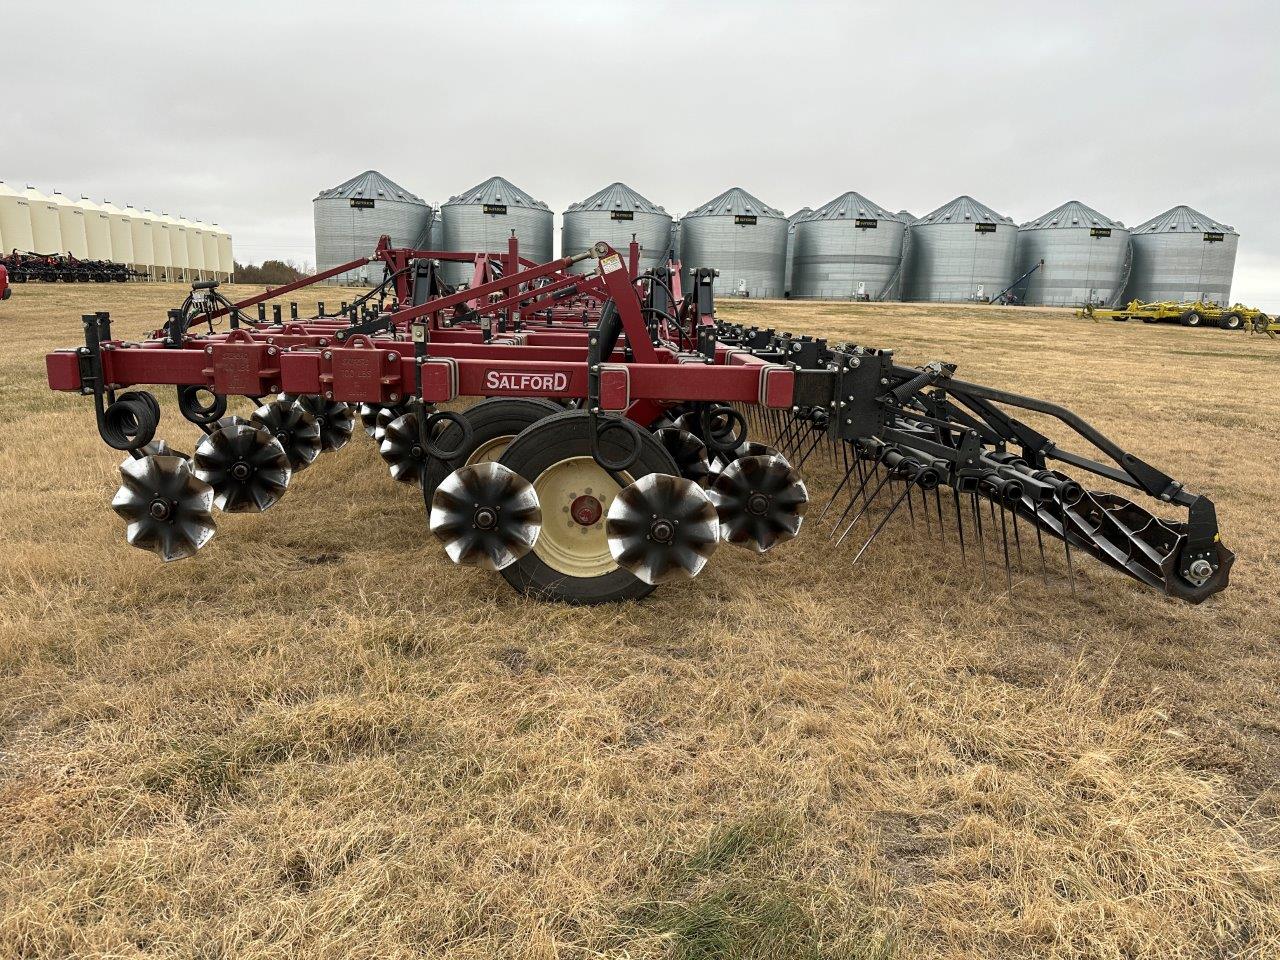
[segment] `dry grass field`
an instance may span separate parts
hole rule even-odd
[[[303,473],[270,514],[220,516],[218,537],[195,559],[170,565],[124,545],[122,524],[109,508],[120,457],[97,439],[90,402],[44,389],[43,352],[79,339],[81,313],[110,308],[118,334],[137,337],[160,323],[178,287],[28,287],[0,310],[0,957],[649,958],[1269,958],[1280,956],[1280,648],[1280,517],[1275,509],[1280,450],[1268,395],[1280,370],[1280,344],[1244,334],[1082,321],[1063,311],[897,305],[723,303],[722,316],[896,348],[902,362],[957,361],[961,376],[1067,403],[1133,450],[1216,499],[1226,542],[1239,554],[1232,588],[1198,608],[1171,602],[1081,557],[1073,596],[1056,551],[1047,588],[1036,563],[1017,571],[1014,591],[902,520],[857,565],[816,526],[763,558],[723,547],[697,582],[662,589],[640,605],[574,609],[517,599],[498,576],[452,566],[427,532],[417,490],[395,484],[363,435]],[[166,396],[161,435],[190,452],[195,437]]]

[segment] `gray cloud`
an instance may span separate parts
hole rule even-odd
[[[60,4],[57,31],[44,43],[11,29],[3,66],[7,120],[0,148],[0,178],[217,222],[233,231],[239,258],[312,260],[311,200],[317,192],[371,166],[436,202],[492,174],[506,176],[557,210],[618,178],[680,213],[735,184],[790,212],[854,188],[888,207],[922,214],[964,192],[1023,222],[1073,197],[1133,225],[1179,202],[1234,225],[1242,234],[1235,295],[1280,309],[1280,174],[1279,9],[1263,3],[1083,2],[1054,8],[1011,3],[511,3],[381,3],[369,6],[328,2],[84,3]]]

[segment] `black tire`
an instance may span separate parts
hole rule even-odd
[[[474,455],[484,447],[492,445],[503,437],[516,437],[536,422],[564,410],[560,405],[548,399],[499,397],[484,400],[461,412],[471,427],[471,438],[466,447],[455,457],[445,461],[430,457],[421,474],[424,497],[428,510],[436,488],[450,473],[469,462]],[[461,430],[456,424],[448,424],[434,440],[446,452],[458,446]]]
[[[1218,323],[1219,328],[1226,330],[1233,331],[1242,329],[1244,324],[1242,316],[1238,313],[1234,312],[1229,312],[1222,317]]]
[[[1195,328],[1202,326],[1204,322],[1203,316],[1197,310],[1188,310],[1180,316],[1180,322],[1184,327]]]
[[[549,565],[539,554],[540,546],[500,572],[516,590],[533,597],[579,605],[590,605],[643,598],[656,588],[610,562],[609,572],[587,577],[569,575]],[[592,417],[584,411],[568,411],[539,421],[513,440],[499,460],[533,484],[552,466],[572,459],[591,456]],[[611,430],[604,434],[599,443],[602,454],[609,459],[622,460],[630,453],[628,436],[640,436],[640,455],[622,478],[629,482],[652,473],[678,474],[677,466],[658,440],[648,431],[640,429],[633,434],[619,430]],[[544,526],[539,545],[547,534],[547,524],[560,521],[563,505],[543,503]]]

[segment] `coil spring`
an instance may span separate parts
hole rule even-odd
[[[100,434],[106,443],[115,449],[126,451],[135,451],[149,444],[154,438],[160,417],[159,402],[147,391],[131,391],[122,394],[106,406],[101,415],[99,425]]]

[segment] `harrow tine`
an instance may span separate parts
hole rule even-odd
[[[849,480],[853,472],[853,466],[849,464],[846,452],[845,459],[846,468],[843,478],[833,491],[817,520],[818,524],[824,520],[831,506],[845,485]]]
[[[953,487],[953,494],[960,552],[962,557],[962,561],[967,560],[963,524],[963,514],[958,491]]]
[[[1006,575],[1006,584],[1007,592],[1012,592],[1012,579],[1006,515],[1007,511],[1002,507],[999,513],[1003,548],[1003,556]]]
[[[914,530],[916,526],[916,520],[914,512],[914,508],[912,499],[909,496],[906,500],[911,523]],[[909,493],[915,484],[909,480],[907,489]]]
[[[849,524],[836,542],[836,546],[840,545],[848,535],[853,527],[870,508],[881,491],[884,487],[892,478],[892,473],[888,473],[876,488],[864,505],[858,513]],[[851,499],[850,508],[854,505]],[[840,520],[843,521],[843,514]]]
[[[1035,526],[1042,567],[1042,581],[1044,586],[1048,588],[1048,582],[1047,565],[1044,548],[1043,537],[1040,525],[1037,523]]]
[[[860,496],[865,506],[869,505],[866,490],[872,476],[871,471],[866,471],[860,459],[855,458],[855,464],[860,480],[860,484],[858,490],[851,493],[849,502],[840,516],[834,523],[829,538],[834,537],[840,525],[854,507]],[[877,487],[876,492],[881,488]]]
[[[987,562],[985,550],[985,537],[982,525],[982,517],[978,502],[978,496],[975,491],[971,496],[971,504],[975,521],[980,559],[980,573],[983,586],[986,587],[986,566]]]
[[[808,450],[799,460],[797,464],[797,467],[803,466],[809,457],[824,439],[822,435],[819,435],[810,446]]]
[[[1063,540],[1065,552],[1071,592],[1073,597],[1076,595],[1076,591],[1070,543],[1068,538],[1069,534],[1064,524],[1063,530],[1064,536]],[[1064,521],[1065,519],[1065,509],[1064,511]]]
[[[1018,520],[1018,514],[1016,508],[1011,511],[1012,515],[1012,524],[1017,558],[1019,566],[1020,572],[1025,572],[1025,564],[1021,545],[1020,532]]]
[[[908,481],[906,488],[886,513],[867,540],[855,556],[852,563],[856,564],[861,557],[885,527],[904,501],[910,502],[910,495],[916,483]]]
[[[939,526],[939,537],[941,542],[945,545],[946,541],[945,536],[945,526],[942,508],[942,503],[939,489],[936,485],[934,488],[935,498],[935,505]]]

